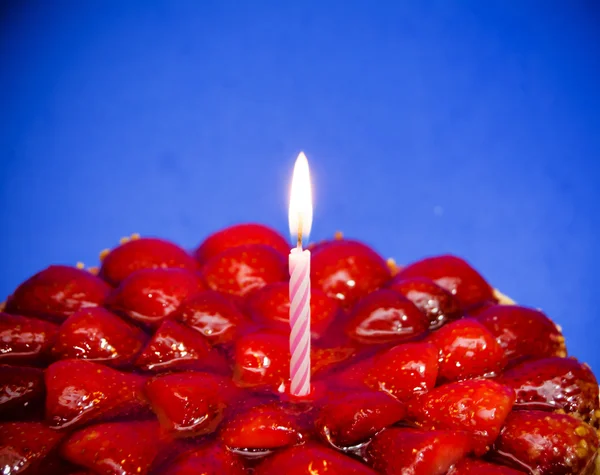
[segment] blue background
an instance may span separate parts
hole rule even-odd
[[[313,239],[324,238],[339,230],[370,243],[382,253],[404,263],[429,254],[452,252],[466,257],[496,286],[524,304],[542,308],[563,326],[570,352],[600,369],[598,310],[600,135],[600,9],[594,1],[416,1],[412,2],[296,1],[267,3],[262,1],[3,1],[0,30],[1,294],[6,296],[22,279],[53,262],[96,264],[98,252],[130,232],[167,237],[191,248],[210,232],[233,222],[259,220],[287,232],[287,196],[293,162],[299,150],[305,150],[312,165],[316,202]]]

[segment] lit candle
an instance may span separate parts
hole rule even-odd
[[[289,210],[289,225],[292,238],[297,241],[297,246],[291,250],[289,257],[290,282],[289,286],[290,304],[290,351],[291,355],[290,368],[290,391],[293,396],[304,396],[310,394],[310,349],[311,345],[310,314],[310,251],[302,248],[303,240],[307,242],[312,223],[312,203],[310,177],[308,162],[305,155],[302,151],[298,157],[295,164],[292,182]]]

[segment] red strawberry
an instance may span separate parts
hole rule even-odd
[[[80,310],[69,317],[61,326],[52,351],[53,356],[57,359],[79,358],[103,363],[116,367],[128,365],[139,352],[147,338],[141,330],[125,322],[117,316],[103,308],[97,307]]]
[[[58,328],[55,324],[34,318],[30,318],[17,315],[12,315],[5,313],[0,313],[0,362],[5,363],[17,364],[38,363],[45,359],[54,341]]]
[[[502,384],[514,388],[516,395],[515,407],[521,409],[556,410],[561,409],[587,422],[595,422],[596,417],[595,412],[599,407],[599,396],[598,383],[588,366],[579,362],[573,358],[566,358],[553,357],[525,362],[506,371],[499,380]]]
[[[270,247],[274,249],[284,256],[289,253],[290,246],[285,238],[273,229],[259,224],[240,224],[226,228],[211,235],[196,249],[195,254],[196,259],[201,263],[205,263],[215,256],[231,248],[254,244],[262,244]]]
[[[87,361],[74,359],[59,361],[49,366],[45,374],[45,382],[47,390],[46,403],[46,416],[51,426],[55,428],[62,428],[80,426],[93,420],[110,418],[124,415],[137,414],[147,406],[143,393],[145,378],[136,375],[123,373],[103,365]]]
[[[489,380],[468,380],[463,382],[452,383],[433,389],[428,393],[417,396],[410,401],[408,407],[409,417],[422,427],[426,429],[433,429],[462,430],[472,433],[476,442],[475,451],[478,455],[484,453],[496,438],[502,426],[514,403],[515,395],[512,389]]]
[[[525,358],[557,356],[566,357],[566,350],[563,336],[554,323],[541,312],[536,310],[518,306],[494,305],[475,317],[481,323],[495,336],[503,348],[508,359],[514,361]]]
[[[166,444],[160,437],[159,426],[155,421],[144,421],[140,422],[117,422],[94,425],[85,428],[73,434],[66,440],[61,449],[62,457],[73,463],[91,469],[96,473],[109,474],[146,474],[150,471],[151,465],[158,453]]]
[[[381,289],[370,294],[360,300],[352,310],[346,329],[346,333],[355,340],[365,343],[397,343],[418,337],[427,331],[429,324],[427,317],[409,300],[395,291],[387,289]]]
[[[385,260],[369,247],[360,242],[348,240],[335,240],[318,246],[312,254],[311,265],[312,284],[322,290],[330,297],[338,300],[343,307],[350,308],[361,298],[384,285],[390,279],[390,272]]]
[[[493,289],[478,272],[462,259],[451,255],[440,256],[427,258],[409,265],[401,269],[395,278],[398,280],[412,278],[428,278],[454,295],[463,308],[469,308],[490,300],[494,300]]]
[[[289,284],[285,282],[278,282],[267,285],[250,296],[247,302],[248,311],[254,320],[274,328],[289,332],[290,328],[289,323],[290,302],[289,295]],[[311,313],[311,335],[316,339],[322,336],[334,319],[339,310],[337,303],[325,295],[321,290],[314,288],[311,291],[310,307]]]
[[[451,468],[446,475],[517,475],[525,473],[508,467],[494,464],[478,459],[464,458]]]
[[[174,313],[185,298],[205,289],[198,275],[187,270],[174,268],[172,269],[142,269],[133,273],[122,282],[109,299],[109,306],[116,311],[126,314],[133,320],[155,327],[159,325],[161,321]]]
[[[38,474],[47,474],[47,460],[64,436],[63,434],[51,429],[39,422],[11,422],[0,424],[0,473],[10,475],[19,473]]]
[[[269,457],[255,469],[254,475],[304,475],[308,474],[321,475],[376,475],[373,470],[354,459],[340,453],[332,449],[328,449],[313,443],[308,443],[303,445],[280,451]]]
[[[503,428],[494,445],[496,458],[506,464],[514,466],[527,472],[543,475],[550,474],[589,473],[592,469],[598,445],[598,437],[593,428],[575,418],[568,415],[550,413],[542,411],[527,411],[515,411],[509,415]]]
[[[428,340],[440,350],[439,378],[446,381],[452,381],[480,376],[497,374],[504,368],[506,361],[503,350],[492,334],[482,325],[474,320],[466,318],[448,324],[431,334]]]
[[[76,311],[82,308],[99,306],[104,303],[110,291],[110,287],[103,281],[87,271],[67,266],[53,265],[38,273],[21,284],[8,299],[5,312],[50,319],[57,321],[62,321]]]
[[[133,272],[141,269],[164,268],[181,268],[191,271],[197,270],[199,266],[193,257],[180,247],[175,244],[165,240],[154,238],[139,238],[124,243],[112,250],[105,256],[98,275],[113,285],[118,285]]]
[[[224,295],[218,292],[209,290],[204,292],[194,294],[183,301],[176,312],[174,318],[181,321],[201,333],[207,340],[213,344],[227,343],[233,339],[240,328],[245,326],[247,321],[246,317],[242,314],[233,302]]]
[[[388,288],[401,294],[411,301],[428,317],[430,329],[436,329],[447,323],[460,317],[461,315],[460,305],[454,295],[428,279],[419,277],[411,278],[406,278],[396,275],[388,285]]]
[[[197,372],[164,375],[153,378],[146,385],[146,392],[154,411],[157,415],[162,426],[176,435],[191,436],[206,434],[214,431],[222,419],[225,408],[235,393],[230,380],[213,374]]]
[[[368,439],[384,428],[402,419],[405,414],[405,406],[389,395],[382,392],[349,392],[345,394],[334,392],[320,410],[316,423],[317,429],[326,441],[336,447],[347,447],[355,445]]]
[[[284,256],[269,246],[258,244],[235,247],[228,249],[213,257],[205,263],[202,272],[204,278],[209,288],[225,293],[232,294],[236,296],[246,296],[270,283],[288,280],[287,263]]]
[[[44,395],[44,379],[43,370],[37,368],[19,367],[4,365],[0,365],[0,417],[13,419],[22,416],[36,410],[43,403]]]
[[[225,474],[232,475],[243,475],[247,473],[239,459],[232,453],[224,447],[215,443],[210,443],[192,451],[183,454],[161,472],[165,475],[221,475]]]
[[[440,431],[424,431],[407,428],[390,428],[378,434],[367,448],[367,459],[376,470],[389,475],[403,474],[426,475],[443,475],[454,464],[463,458],[469,451],[471,447],[471,439],[465,434],[460,432]]]
[[[335,368],[335,366],[350,359],[356,355],[357,351],[355,348],[344,346],[343,347],[325,348],[311,348],[311,373],[314,375],[322,373]]]
[[[198,333],[180,323],[170,320],[165,320],[160,326],[134,364],[142,370],[156,372],[191,369],[204,369],[221,373],[228,373],[228,364],[222,355],[215,349]]]

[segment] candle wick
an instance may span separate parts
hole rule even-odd
[[[299,213],[298,218],[298,230],[297,245],[298,249],[302,249],[303,228],[302,215],[303,214]]]

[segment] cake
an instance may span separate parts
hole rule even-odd
[[[99,268],[52,265],[24,282],[8,297],[0,317],[0,474],[253,474],[257,475],[338,474],[593,474],[597,457],[600,417],[598,383],[588,365],[568,356],[561,330],[542,311],[518,305],[495,289],[463,259],[450,255],[431,257],[401,267],[383,258],[366,244],[340,236],[312,245],[311,272],[311,393],[297,398],[289,390],[289,309],[287,256],[290,246],[278,232],[258,224],[243,224],[224,229],[206,238],[192,254],[166,239],[131,237],[110,251],[103,251]]]

